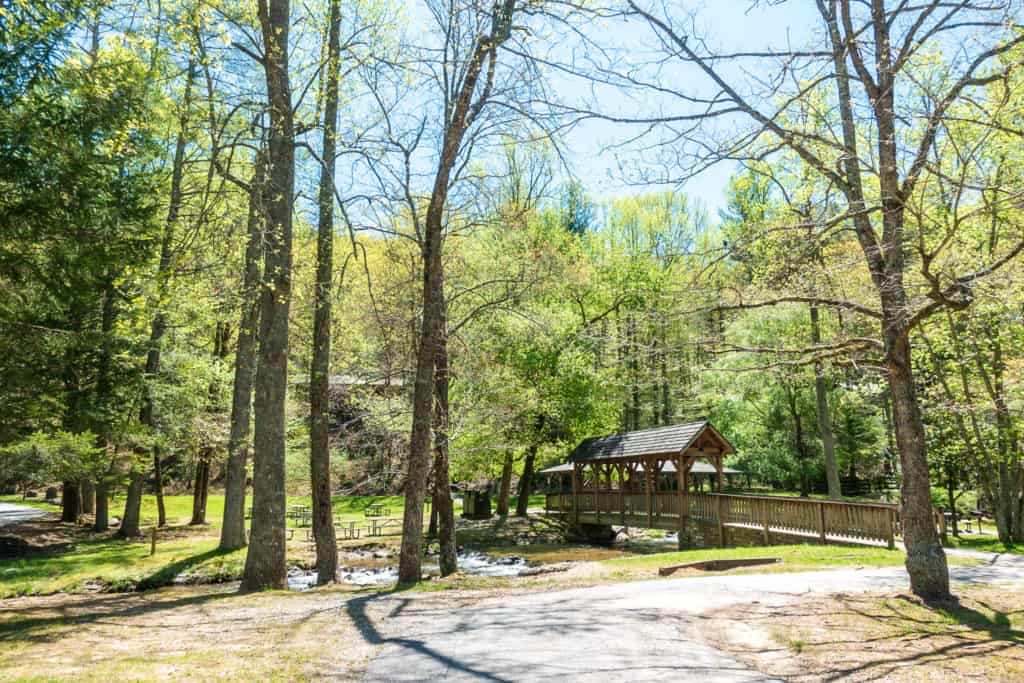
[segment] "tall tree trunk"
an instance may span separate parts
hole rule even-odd
[[[842,497],[840,481],[835,451],[835,444],[828,407],[823,362],[817,359],[814,364],[815,380],[815,390],[818,426],[822,441],[829,498],[837,500]],[[812,333],[812,344],[816,346],[821,343],[821,331],[818,306],[812,305],[810,309],[810,314]]]
[[[295,155],[293,114],[288,65],[290,14],[290,0],[267,0],[257,4],[266,54],[264,59],[270,122],[269,128],[266,251],[261,302],[259,354],[255,380],[253,501],[250,545],[241,586],[244,591],[286,587],[285,411],[288,374],[288,344],[292,265],[292,217]]]
[[[156,426],[153,402],[149,384],[156,380],[160,369],[163,338],[167,328],[167,316],[165,308],[171,274],[174,242],[183,199],[184,168],[190,113],[192,89],[195,76],[195,61],[191,54],[185,76],[186,80],[172,165],[168,210],[165,222],[156,276],[157,288],[156,311],[152,320],[145,367],[145,385],[140,412],[140,423],[152,431]],[[166,511],[164,503],[162,484],[162,471],[159,447],[153,446],[152,451],[154,482],[158,511],[158,527],[166,526]],[[139,514],[137,510],[130,512],[126,509],[124,518],[138,518]],[[141,494],[130,502],[141,504]]]
[[[451,100],[450,114],[447,118],[433,187],[424,222],[422,237],[423,289],[421,327],[416,369],[403,524],[403,535],[400,553],[398,582],[402,584],[419,582],[422,577],[423,506],[430,462],[433,415],[435,362],[441,334],[442,303],[439,299],[443,272],[442,253],[443,224],[447,197],[465,134],[485,100],[473,101],[482,70],[489,64],[483,90],[489,90],[494,74],[498,47],[510,37],[515,0],[505,0],[501,5],[495,4],[491,24],[491,33],[478,35],[468,58],[461,82]]]
[[[106,479],[102,477],[95,482],[95,509],[93,530],[99,532],[106,531],[109,527],[109,500],[108,485]]]
[[[508,515],[509,511],[509,503],[513,462],[513,455],[511,450],[506,450],[501,476],[496,510],[498,515],[503,517]]]
[[[895,432],[902,463],[901,518],[904,541],[907,550],[906,565],[914,593],[925,598],[942,598],[949,595],[949,581],[947,564],[934,521],[924,432],[912,374],[910,348],[906,334],[894,334],[887,328],[885,336],[886,350]]]
[[[871,103],[876,130],[878,182],[881,198],[881,240],[868,215],[861,169],[862,157],[857,138],[857,126],[847,61],[851,44],[841,33],[837,2],[818,5],[827,24],[832,48],[844,151],[842,161],[846,184],[843,190],[856,234],[881,303],[882,332],[892,405],[894,431],[902,468],[902,523],[907,551],[906,565],[913,593],[925,598],[943,598],[949,595],[948,567],[933,520],[924,430],[914,386],[909,338],[909,306],[904,281],[904,188],[900,182],[897,144],[895,95],[896,87],[888,25],[883,4],[879,1],[871,4],[876,73],[875,96]]]
[[[339,89],[338,76],[340,56],[340,0],[331,0],[327,42],[327,58],[324,100],[323,136],[318,205],[319,209],[313,345],[310,373],[310,461],[312,501],[312,522],[316,548],[317,581],[320,585],[335,581],[338,560],[330,486],[330,451],[328,430],[330,413],[329,386],[331,340],[334,218],[334,181]]]
[[[145,478],[145,472],[133,471],[130,475],[129,485],[127,489],[124,514],[117,535],[122,538],[132,538],[141,536],[140,522],[141,510],[141,503]]]
[[[165,527],[167,523],[166,510],[163,488],[163,462],[160,449],[157,445],[152,448],[153,454],[153,477],[158,516],[158,527]]]
[[[449,392],[450,382],[447,347],[447,333],[442,331],[435,367],[436,413],[435,417],[434,442],[435,456],[433,472],[434,485],[433,490],[433,500],[438,520],[439,556],[439,568],[442,576],[447,576],[457,571],[457,551],[454,507],[451,495],[449,464]],[[438,296],[442,313],[441,329],[446,330],[447,314],[445,297],[442,289]],[[443,279],[439,286],[443,287]]]
[[[522,517],[526,517],[528,513],[529,499],[531,493],[533,489],[533,479],[535,462],[538,446],[534,443],[529,446],[525,459],[523,473],[520,479],[517,494],[516,516]]]
[[[95,510],[95,485],[93,481],[87,479],[81,481],[80,485],[81,493],[81,512],[84,514],[94,514]]]
[[[246,546],[245,507],[252,393],[256,355],[257,329],[259,312],[258,301],[258,288],[261,275],[259,261],[261,256],[265,214],[262,195],[265,181],[266,155],[261,151],[255,156],[253,177],[249,189],[249,206],[240,321],[235,354],[230,425],[225,481],[224,513],[219,548],[223,550],[232,550]]]
[[[79,494],[79,482],[76,480],[67,480],[62,483],[61,513],[61,521],[73,523],[77,522],[81,511],[81,502]]]
[[[193,489],[193,502],[192,515],[189,525],[206,525],[206,509],[208,494],[210,463],[210,453],[205,448],[197,463]]]

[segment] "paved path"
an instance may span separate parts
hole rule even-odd
[[[876,569],[855,569],[785,574],[751,574],[626,583],[491,599],[466,608],[448,609],[399,596],[388,598],[387,636],[364,611],[355,615],[365,637],[385,647],[367,671],[365,681],[653,681],[749,682],[770,680],[724,652],[684,638],[684,629],[699,628],[701,613],[739,603],[785,603],[797,595],[907,588],[908,580],[903,567]],[[1024,582],[1024,556],[978,554],[988,562],[981,566],[951,568],[951,579],[959,583]]]
[[[44,517],[49,514],[47,511],[27,506],[0,502],[0,527]]]

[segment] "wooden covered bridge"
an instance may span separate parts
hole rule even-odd
[[[765,543],[810,539],[826,542],[883,544],[893,548],[898,521],[896,505],[856,503],[775,496],[721,494],[722,481],[729,473],[722,460],[735,452],[731,444],[706,419],[688,423],[587,439],[570,452],[568,463],[541,472],[550,475],[565,476],[570,480],[568,490],[546,494],[546,511],[563,516],[580,525],[616,525],[678,531],[680,546],[697,536],[706,543],[724,545],[744,538]],[[693,483],[702,471],[714,475],[714,492],[706,493],[694,489]]]

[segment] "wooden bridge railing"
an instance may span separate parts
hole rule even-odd
[[[683,515],[693,520],[720,526],[729,525],[761,529],[766,542],[770,532],[817,536],[822,543],[831,538],[835,540],[882,542],[893,548],[897,524],[897,509],[895,505],[792,498],[788,497],[701,493],[689,493],[682,496],[676,491],[659,492],[649,497],[643,493],[608,490],[579,492],[574,499],[572,493],[553,493],[546,496],[546,507],[549,511],[574,512],[600,518],[607,516],[610,523],[621,522],[636,526],[676,527],[679,523],[680,501],[685,508]]]

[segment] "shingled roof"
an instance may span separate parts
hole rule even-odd
[[[600,459],[625,458],[672,453],[680,453],[697,441],[701,434],[708,430],[714,435],[716,441],[721,442],[728,453],[734,451],[728,441],[715,430],[705,418],[693,422],[586,439],[571,452],[568,458],[570,462]]]

